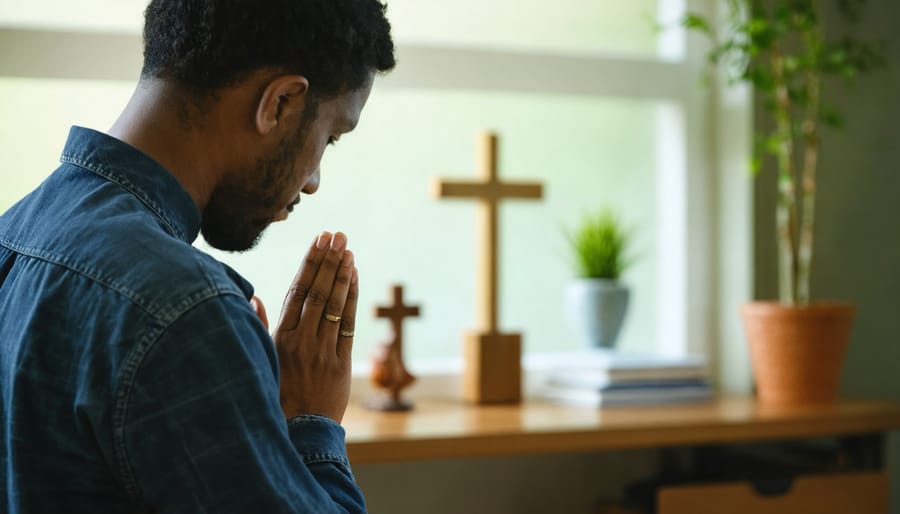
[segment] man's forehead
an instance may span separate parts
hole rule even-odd
[[[333,126],[342,132],[348,132],[354,129],[359,121],[360,111],[355,104],[344,101],[343,102],[336,98],[330,109]]]
[[[340,95],[334,99],[334,105],[336,121],[344,131],[348,132],[354,129],[358,123],[363,108],[368,98],[371,88],[371,83],[367,83],[362,88]]]

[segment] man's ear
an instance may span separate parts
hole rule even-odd
[[[260,97],[256,114],[255,122],[257,131],[262,135],[266,135],[273,131],[284,118],[286,112],[302,110],[306,103],[306,97],[309,87],[308,81],[305,77],[298,75],[283,75],[272,80],[266,87]]]

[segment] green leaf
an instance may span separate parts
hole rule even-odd
[[[756,177],[760,172],[762,168],[762,159],[758,155],[754,155],[751,160],[749,166],[750,172],[752,177]]]
[[[687,13],[682,20],[682,25],[689,30],[695,30],[706,34],[710,36],[714,35],[711,24],[703,16],[693,13]]]
[[[775,87],[775,82],[772,73],[767,69],[757,66],[752,66],[747,68],[744,78],[751,83],[759,90],[765,92],[774,91]]]
[[[747,31],[750,36],[753,37],[767,36],[771,29],[769,22],[763,18],[755,17],[748,23],[747,27]]]
[[[793,73],[797,71],[800,67],[800,63],[797,57],[793,56],[786,56],[784,59],[784,64],[785,72],[789,73]]]
[[[771,134],[764,138],[764,148],[767,153],[777,156],[780,152],[782,147],[783,142],[781,137],[777,134]]]

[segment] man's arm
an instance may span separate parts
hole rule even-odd
[[[364,499],[350,472],[342,428],[332,419],[310,414],[286,419],[279,401],[278,367],[270,337],[244,298],[227,295],[206,299],[189,310],[166,329],[140,364],[132,382],[122,432],[124,460],[143,501],[158,512],[365,512]]]

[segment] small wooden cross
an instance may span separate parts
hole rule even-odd
[[[393,343],[402,349],[402,323],[405,318],[410,317],[418,317],[420,314],[419,306],[408,306],[403,303],[403,287],[399,285],[393,285],[392,290],[393,303],[389,306],[376,306],[375,315],[378,318],[385,318],[390,320],[393,333]]]
[[[369,408],[385,411],[400,411],[412,409],[412,403],[401,398],[401,392],[415,381],[415,377],[407,370],[403,361],[403,338],[402,323],[405,318],[419,316],[420,310],[418,306],[406,306],[403,301],[403,287],[395,284],[392,288],[393,304],[389,306],[376,306],[374,315],[378,318],[390,319],[392,330],[390,339],[386,342],[381,344],[373,357],[371,381],[379,388],[388,392],[389,396],[370,399],[364,404]]]
[[[481,254],[478,260],[477,293],[477,318],[479,326],[477,330],[464,335],[464,355],[463,394],[466,399],[478,403],[518,402],[521,396],[521,336],[517,334],[501,334],[498,327],[498,208],[501,201],[507,199],[542,199],[542,187],[540,183],[500,182],[497,163],[498,137],[494,133],[486,132],[479,135],[478,143],[480,156],[478,173],[480,180],[472,182],[435,179],[431,185],[432,196],[440,199],[451,198],[477,199],[478,203],[478,234]]]

